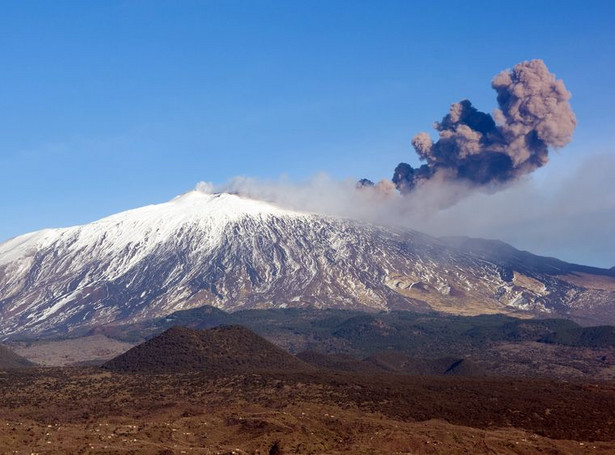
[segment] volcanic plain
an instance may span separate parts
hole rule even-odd
[[[406,374],[386,368],[403,358],[396,354],[376,356],[377,361],[363,362],[341,354],[309,353],[293,356],[240,325],[206,330],[173,327],[100,366],[10,368],[0,371],[0,454],[291,454],[539,454],[615,454],[615,385],[612,381],[493,376],[471,367],[437,375]]]

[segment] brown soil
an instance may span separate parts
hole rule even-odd
[[[615,453],[615,383],[592,384],[537,380],[437,377],[414,377],[398,375],[365,375],[317,372],[307,373],[236,374],[214,377],[206,373],[147,374],[117,373],[91,368],[36,369],[0,372],[0,453],[15,454],[243,454],[293,453],[308,454],[468,454],[556,454]]]
[[[580,272],[575,272],[567,275],[559,275],[558,278],[578,286],[584,287],[590,289],[594,289],[610,291],[615,291],[615,277],[611,276],[596,275]]]
[[[509,376],[546,377],[581,381],[590,379],[594,380],[615,381],[615,357],[613,348],[596,349],[573,347],[527,341],[514,343],[507,342],[495,343],[491,349],[483,351],[479,357],[482,366],[493,374]]]

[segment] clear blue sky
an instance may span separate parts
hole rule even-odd
[[[568,85],[579,124],[573,143],[561,151],[553,168],[563,173],[597,151],[613,154],[615,115],[615,2],[541,1],[273,1],[4,1],[0,1],[0,171],[0,241],[29,231],[88,222],[114,212],[170,199],[202,180],[222,183],[235,176],[304,179],[322,170],[337,178],[355,177],[390,178],[398,161],[417,163],[409,141],[418,131],[430,131],[432,122],[441,118],[451,103],[469,97],[479,109],[491,112],[497,103],[489,82],[496,73],[526,59],[539,58]]]

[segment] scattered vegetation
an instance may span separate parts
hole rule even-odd
[[[161,334],[135,347],[104,364],[102,368],[118,371],[146,372],[161,373],[189,371],[206,371],[211,374],[218,374],[234,372],[271,371],[302,371],[311,369],[310,366],[242,326],[223,326],[207,330],[200,330],[181,327],[173,327]]]
[[[203,330],[175,326],[109,362],[104,367],[28,368],[0,371],[0,452],[21,454],[26,446],[29,453],[154,454],[340,454],[344,453],[437,454],[528,454],[539,453],[572,454],[589,452],[603,455],[615,452],[615,382],[605,382],[489,377],[471,360],[448,357],[419,359],[393,350],[380,351],[361,360],[349,355],[307,351],[295,357],[242,326],[227,326]],[[352,315],[344,319],[336,312],[328,319],[315,321],[327,333],[337,332],[340,339],[365,339],[383,344],[391,333],[394,344],[404,337],[392,321],[378,315]],[[500,338],[503,342],[550,332],[559,323],[548,321],[536,324],[527,321],[506,325],[511,321],[486,318],[488,323],[466,326],[469,339]],[[429,333],[447,336],[447,322],[428,316],[399,314],[399,318]],[[533,342],[553,349],[557,345]],[[301,323],[312,325],[308,317]]]
[[[570,454],[590,452],[605,454],[615,451],[615,387],[611,384],[576,383],[547,380],[409,376],[393,374],[337,373],[327,371],[213,374],[205,371],[161,374],[145,373],[117,373],[90,367],[15,370],[0,375],[0,394],[3,398],[0,408],[0,453],[7,453],[27,447],[29,451],[49,454],[78,453],[121,454],[191,453],[206,454],[329,453],[426,453],[523,454],[539,453]]]
[[[487,315],[471,317],[401,311],[374,313],[340,310],[291,309],[247,310],[229,314],[209,306],[182,311],[146,324],[106,327],[98,330],[117,339],[148,339],[176,324],[197,329],[210,328],[220,323],[244,325],[290,353],[296,354],[305,352],[347,357],[344,361],[341,357],[316,360],[318,366],[351,371],[363,371],[366,367],[365,358],[393,353],[415,359],[421,365],[393,370],[414,374],[440,374],[441,367],[427,368],[426,364],[447,361],[450,367],[454,361],[464,360],[458,365],[470,374],[547,377],[565,379],[593,378],[606,380],[615,379],[614,327],[582,327],[570,320],[556,319],[519,319],[502,315]]]

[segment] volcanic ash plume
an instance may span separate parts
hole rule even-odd
[[[401,162],[394,171],[393,181],[398,190],[403,194],[409,193],[424,182],[434,179],[445,182],[462,182],[474,187],[493,187],[513,180],[548,163],[548,147],[562,147],[569,142],[576,124],[576,120],[568,101],[571,97],[563,82],[550,73],[542,60],[533,60],[515,65],[513,69],[503,71],[493,79],[492,86],[496,91],[499,108],[492,115],[478,111],[467,99],[452,105],[448,114],[433,126],[439,133],[439,139],[434,143],[427,133],[419,133],[411,141],[420,159],[426,163],[417,168]]]

